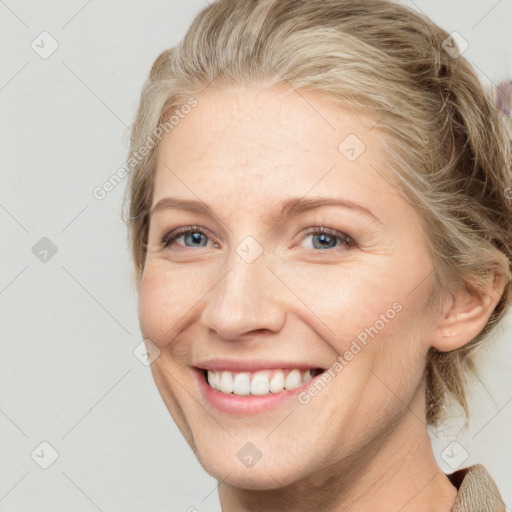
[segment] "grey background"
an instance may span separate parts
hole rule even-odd
[[[124,182],[100,202],[91,193],[115,172],[126,160],[129,130],[143,82],[155,57],[164,49],[177,43],[198,11],[206,5],[205,0],[173,1],[142,0],[42,1],[0,0],[0,136],[0,227],[1,231],[0,314],[1,343],[0,374],[1,407],[0,512],[29,511],[188,511],[220,511],[215,480],[203,471],[164,407],[148,370],[132,353],[141,340],[137,317],[137,303],[130,279],[131,263],[124,224],[119,219]],[[432,433],[436,456],[444,472],[453,472],[453,466],[483,463],[497,482],[510,511],[512,506],[512,439],[511,322],[480,357],[483,384],[472,387],[472,418],[467,430],[458,419]],[[512,0],[402,1],[424,12],[448,31],[457,31],[470,43],[465,55],[473,62],[483,80],[495,83],[512,74]],[[39,41],[46,30],[60,46],[45,60],[31,47],[33,41],[48,50],[51,40]],[[47,470],[39,466],[51,462],[52,449],[40,442],[48,442],[59,456]]]

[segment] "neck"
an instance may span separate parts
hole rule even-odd
[[[284,510],[291,512],[302,512],[307,509],[330,512],[407,512],[449,512],[456,496],[456,489],[437,465],[424,419],[424,391],[421,387],[410,405],[379,438],[372,441],[352,455],[324,468],[307,478],[285,487],[268,490],[251,490],[234,487],[224,482],[219,484],[219,496],[223,512],[276,512]]]

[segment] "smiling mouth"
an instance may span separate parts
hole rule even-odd
[[[208,370],[197,368],[202,374],[205,381],[212,389],[228,395],[249,396],[260,396],[269,395],[295,389],[303,385],[316,376],[324,372],[322,368],[314,368],[305,370],[295,369],[281,369],[261,370],[253,372],[235,372],[223,370]]]

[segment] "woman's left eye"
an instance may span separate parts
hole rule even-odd
[[[311,236],[311,239],[313,243],[313,247],[317,249],[338,249],[350,247],[355,245],[355,241],[349,236],[343,233],[333,229],[318,226],[318,227],[309,228],[303,238],[304,240]],[[336,245],[337,240],[341,244]]]
[[[313,248],[322,250],[329,249],[346,248],[355,245],[355,241],[349,236],[343,233],[333,229],[318,226],[307,229],[302,238],[303,241],[310,237],[313,243]],[[206,247],[208,243],[209,238],[201,228],[197,226],[186,226],[167,233],[163,238],[161,242],[163,247],[166,248],[177,242],[179,238],[183,238],[183,244],[187,247]],[[213,245],[217,247],[218,243]]]

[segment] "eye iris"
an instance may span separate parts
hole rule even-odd
[[[198,232],[192,232],[184,235],[184,239],[186,242],[187,238],[187,237],[191,237],[191,238],[194,243],[199,242],[201,241],[201,237],[203,237],[203,234]],[[203,244],[200,246],[205,246],[206,244],[207,243]],[[206,240],[206,238],[203,239]]]
[[[333,247],[334,247],[335,243],[336,243],[336,238],[330,235],[321,233],[323,234],[315,235],[313,235],[313,246],[316,248],[320,248],[321,249]],[[318,247],[316,246],[315,241],[314,243],[315,238],[319,239],[321,245]],[[334,243],[334,245],[332,244],[328,247],[330,241]]]

